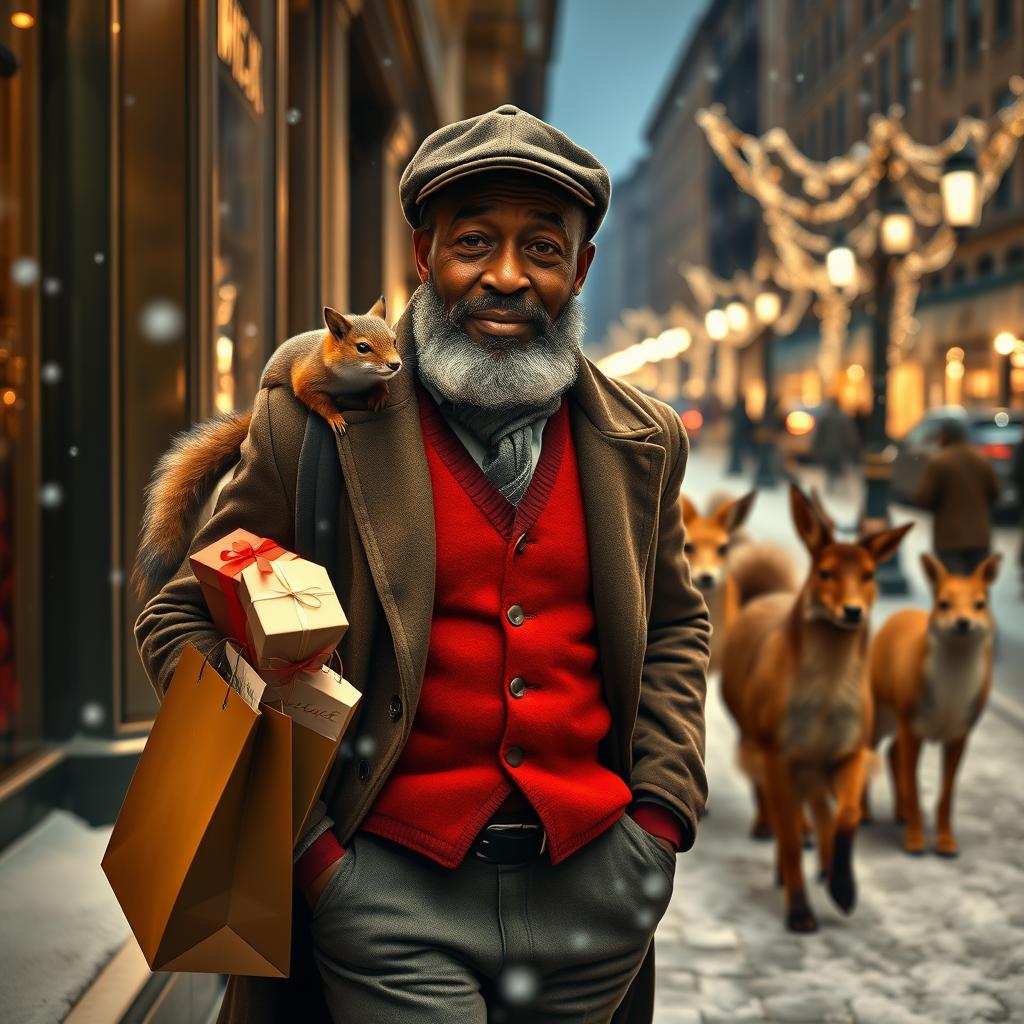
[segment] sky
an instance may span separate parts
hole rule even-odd
[[[545,118],[594,154],[607,166],[613,180],[627,172],[644,150],[644,130],[655,104],[660,99],[674,64],[707,4],[707,0],[560,0]]]

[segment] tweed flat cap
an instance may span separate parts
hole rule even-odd
[[[560,186],[586,207],[589,239],[597,230],[607,212],[611,191],[610,179],[606,169],[595,156],[549,124],[511,104],[505,104],[492,111],[442,127],[425,139],[405,169],[400,184],[400,197],[406,221],[414,228],[419,226],[423,200],[451,183],[481,172],[504,169],[539,175]]]

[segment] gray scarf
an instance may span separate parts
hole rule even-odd
[[[528,487],[532,473],[531,441],[533,425],[551,416],[561,405],[561,395],[557,395],[545,405],[492,409],[462,403],[444,402],[446,412],[468,429],[487,449],[482,465],[483,471],[491,481],[513,505],[517,505]]]

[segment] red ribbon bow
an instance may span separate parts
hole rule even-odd
[[[283,666],[279,668],[269,668],[265,670],[273,674],[296,673],[304,671],[311,671],[319,669],[331,654],[330,648],[312,655],[303,661],[297,662],[288,662],[281,658],[276,656],[269,657],[268,662],[280,662]]]
[[[255,548],[251,542],[243,540],[235,540],[229,549],[222,550],[219,555],[222,562],[231,562],[244,559],[248,562],[255,560],[260,573],[272,573],[272,567],[269,559],[262,557],[264,553],[271,551],[280,546],[270,538],[263,538]]]

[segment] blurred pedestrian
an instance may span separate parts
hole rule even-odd
[[[992,515],[992,507],[1000,492],[999,480],[988,459],[968,443],[965,423],[950,419],[944,421],[938,433],[939,449],[929,460],[915,494],[915,503],[933,512],[933,545],[936,555],[951,574],[968,575],[990,554]]]
[[[843,477],[848,464],[855,462],[859,447],[859,441],[854,423],[841,408],[836,396],[830,396],[818,417],[811,443],[811,458],[825,469],[825,493],[833,493],[838,483]]]

